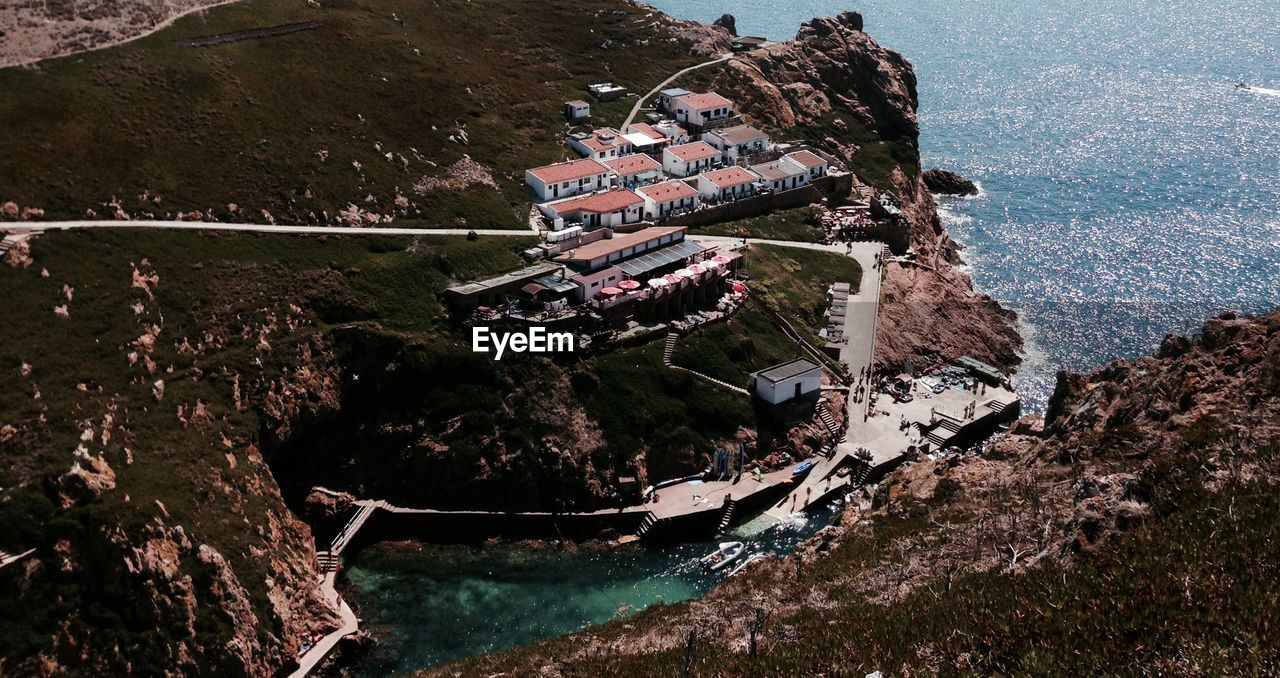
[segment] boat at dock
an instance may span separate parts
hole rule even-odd
[[[744,543],[735,541],[733,542],[723,542],[719,544],[719,548],[714,552],[703,557],[699,561],[703,566],[711,571],[719,571],[741,556],[745,548]]]
[[[765,553],[755,553],[750,556],[734,567],[725,577],[731,577],[737,574],[754,562],[760,561],[767,557]]]

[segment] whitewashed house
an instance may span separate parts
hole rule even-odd
[[[525,174],[525,182],[533,191],[539,202],[577,195],[607,188],[610,184],[611,170],[601,163],[589,158],[575,160],[548,165],[527,170]]]
[[[689,211],[696,208],[699,202],[699,192],[685,181],[676,179],[666,181],[639,188],[635,191],[645,199],[645,218],[649,220],[661,220],[673,215]]]
[[[751,156],[770,150],[772,146],[771,140],[767,134],[752,126],[743,124],[710,131],[703,134],[701,139],[721,152],[724,164],[736,164],[740,158]]]
[[[813,152],[808,150],[801,150],[786,154],[783,158],[796,163],[805,168],[810,181],[827,174],[829,169],[829,165],[827,161],[820,156]]]
[[[697,176],[698,192],[703,200],[721,201],[737,199],[750,196],[755,193],[755,183],[761,179],[752,172],[741,167],[733,166],[726,168],[703,173]]]
[[[671,120],[664,120],[647,126],[652,130],[664,136],[668,141],[669,145],[678,145],[688,143],[694,140],[688,130]]]
[[[693,94],[689,90],[681,88],[668,88],[659,92],[657,103],[657,107],[661,110],[667,112],[673,112],[672,105],[673,100],[683,96]]]
[[[609,168],[614,175],[616,185],[631,187],[652,183],[662,178],[662,166],[660,162],[647,154],[634,154],[604,161],[604,165]]]
[[[571,147],[584,157],[591,158],[602,161],[634,153],[631,143],[618,130],[610,128],[603,128],[595,130],[589,134],[579,134],[571,135],[568,140]]]
[[[768,188],[774,192],[778,192],[798,188],[809,183],[808,169],[799,163],[786,158],[782,158],[772,162],[751,166],[751,171],[758,175]]]
[[[728,119],[734,115],[734,105],[732,101],[714,92],[707,93],[693,93],[673,98],[671,102],[672,108],[671,112],[677,122],[701,128],[711,122]]]
[[[643,221],[644,199],[629,190],[622,188],[615,188],[587,195],[577,196],[539,205],[539,210],[550,220],[562,219],[565,225],[575,225],[580,224],[589,229],[599,227],[613,227]]]
[[[698,141],[690,143],[667,147],[663,152],[663,169],[670,175],[681,177],[695,175],[711,167],[720,157],[720,152],[704,142]]]
[[[789,362],[762,370],[753,374],[753,390],[756,396],[768,403],[776,405],[793,400],[797,400],[817,395],[821,389],[821,367],[804,359],[797,359]]]

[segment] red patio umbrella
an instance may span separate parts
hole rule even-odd
[[[673,284],[678,284],[682,279],[673,274],[668,274],[663,277],[668,283]]]
[[[602,289],[601,292],[606,295],[618,295],[623,294],[623,290],[619,289],[620,288],[610,286]]]
[[[746,290],[746,287],[740,283],[734,283],[732,286],[732,290],[735,292],[741,292]]]
[[[706,272],[706,267],[700,264],[693,264],[688,267],[688,270],[695,274],[699,274],[700,275]]]
[[[623,290],[635,290],[641,288],[641,283],[635,280],[628,279],[620,281],[617,285],[617,287]]]
[[[726,264],[730,262],[730,260],[728,257],[721,255],[717,255],[710,260],[720,264]]]

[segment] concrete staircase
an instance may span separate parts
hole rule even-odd
[[[666,338],[663,359],[665,365],[669,367],[672,366],[671,360],[679,335],[674,332],[669,332]]]
[[[960,423],[944,416],[939,418],[937,425],[929,430],[925,435],[925,438],[937,447],[941,448],[961,430],[962,426]]]
[[[317,557],[319,568],[319,572],[323,575],[338,571],[340,560],[339,556],[335,555],[330,551],[317,552]]]
[[[985,406],[995,413],[998,414],[1002,413],[1008,407],[1008,403],[1007,403],[994,399],[985,403]]]
[[[742,395],[749,395],[747,390],[693,370],[673,364],[671,360],[679,334],[672,332],[667,335],[664,350],[663,362],[665,366],[671,369],[682,371],[690,374]]]
[[[817,409],[818,417],[835,441],[841,441],[845,436],[845,432],[841,430],[833,416],[825,405],[820,404]]]
[[[734,516],[736,505],[736,501],[730,498],[724,505],[721,518],[715,534],[721,534],[729,527],[732,522]]]
[[[636,532],[637,537],[643,538],[646,534],[658,521],[656,517],[651,512],[646,514]]]

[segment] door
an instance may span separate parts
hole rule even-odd
[[[794,389],[794,398],[798,401],[801,397],[801,382],[796,382]]]

